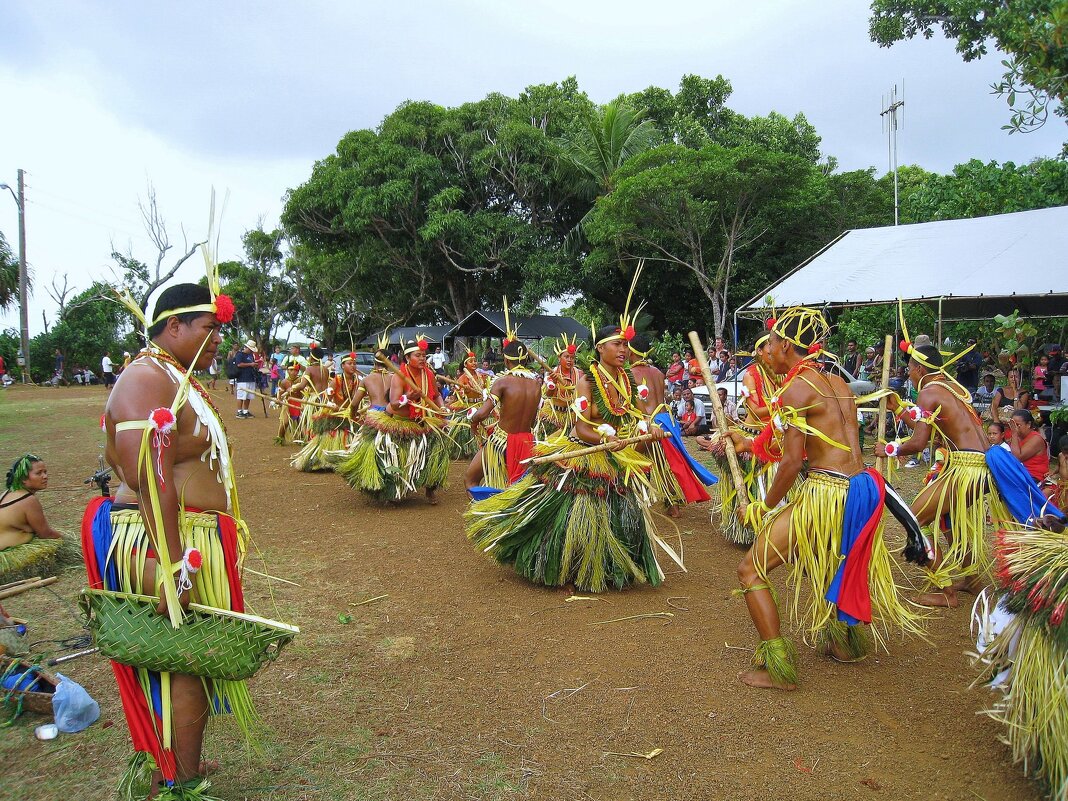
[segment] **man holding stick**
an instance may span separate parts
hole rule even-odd
[[[818,362],[829,328],[820,311],[796,307],[785,311],[772,326],[766,352],[772,371],[785,375],[780,390],[768,400],[773,433],[782,455],[775,477],[764,499],[748,504],[746,518],[758,535],[737,569],[741,592],[760,638],[751,669],[740,674],[742,682],[752,687],[791,690],[797,686],[796,653],[791,642],[782,634],[778,607],[769,582],[769,574],[783,563],[791,565],[790,583],[798,589],[793,616],[809,640],[818,643],[825,653],[840,661],[855,661],[865,657],[871,645],[861,623],[869,624],[877,642],[882,643],[892,629],[917,634],[920,622],[901,600],[892,572],[893,565],[883,539],[884,481],[875,470],[865,468],[859,444],[854,395],[840,378],[822,372]],[[778,507],[797,480],[807,453],[808,473],[793,491],[790,502]],[[803,601],[797,584],[806,578],[809,585],[808,599]],[[731,439],[751,446],[743,435],[732,431]]]

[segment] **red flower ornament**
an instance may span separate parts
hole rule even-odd
[[[426,340],[419,340],[417,344],[420,350],[425,352],[428,348],[428,344]]]
[[[199,571],[202,565],[202,556],[200,551],[195,548],[189,548],[185,555],[185,563],[190,571],[191,572]]]
[[[216,316],[220,323],[226,324],[231,322],[236,312],[235,304],[229,296],[225,294],[220,294],[215,297]]]
[[[149,420],[154,430],[162,434],[169,434],[173,429],[176,423],[176,419],[174,414],[170,408],[162,407],[152,411],[149,416]]]
[[[771,331],[774,327],[777,321],[774,317],[766,319],[765,324],[766,330]]]
[[[624,337],[628,342],[632,340],[635,336],[636,332],[633,326],[627,326],[627,328],[622,332]]]
[[[566,349],[568,354],[574,356],[577,351],[577,345],[573,344],[569,344]]]
[[[911,346],[911,342],[906,340],[902,340],[899,344],[899,349],[902,353],[909,354]]]
[[[572,405],[575,411],[580,414],[584,414],[589,408],[589,400],[584,396],[580,396],[575,399]]]

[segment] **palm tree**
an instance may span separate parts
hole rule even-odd
[[[599,196],[610,193],[614,187],[614,177],[618,169],[630,158],[659,144],[662,135],[651,120],[643,119],[645,112],[631,107],[617,98],[586,118],[585,125],[571,135],[556,139],[563,165],[575,174],[576,194],[592,202]],[[576,251],[583,241],[582,228],[588,213],[567,236],[566,247]]]
[[[0,311],[6,310],[10,306],[16,303],[18,299],[19,273],[18,262],[14,257],[2,233],[0,233]]]

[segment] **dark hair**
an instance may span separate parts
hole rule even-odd
[[[913,350],[923,356],[927,363],[936,367],[941,367],[943,364],[942,356],[939,350],[933,345],[923,345],[921,346],[914,346]],[[922,366],[926,367],[927,365],[920,361],[916,360]]]
[[[514,361],[521,361],[526,359],[528,355],[527,347],[521,342],[517,340],[511,340],[503,349],[503,356]]]
[[[999,433],[1003,435],[1005,431],[1005,425],[999,421],[991,421],[987,426],[988,429],[992,427],[997,427]]]
[[[1064,434],[1066,435],[1062,435],[1058,441],[1058,448],[1061,453],[1068,453],[1068,434]]]
[[[631,350],[641,353],[646,353],[651,350],[651,346],[647,337],[641,333],[636,333],[630,341],[630,346]]]
[[[155,320],[170,310],[212,303],[211,293],[208,288],[198,284],[184,283],[168,287],[158,298],[154,308],[152,320]],[[165,317],[149,327],[148,332],[149,338],[153,338],[162,332],[169,317]],[[188,324],[205,312],[186,312],[176,315],[180,323]]]
[[[1029,428],[1034,428],[1034,419],[1029,410],[1019,409],[1013,412],[1012,417],[1022,420],[1026,420],[1029,424]]]
[[[28,453],[15,460],[11,468],[7,471],[6,478],[6,488],[9,490],[19,490],[23,489],[24,482],[33,466],[35,464],[42,461],[39,457],[31,453]]]
[[[618,334],[620,333],[620,329],[618,325],[609,325],[598,328],[592,344],[594,351],[600,341]]]
[[[310,355],[314,358],[320,360],[325,356],[325,351],[320,347],[314,347],[310,349]]]

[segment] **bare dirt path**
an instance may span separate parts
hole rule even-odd
[[[834,665],[802,647],[800,690],[790,695],[748,690],[735,677],[748,663],[754,636],[741,601],[731,596],[739,550],[723,541],[703,508],[688,508],[679,522],[688,573],[670,573],[664,585],[570,601],[566,591],[535,588],[473,550],[462,535],[462,465],[454,465],[452,486],[435,509],[416,497],[400,508],[370,506],[333,474],[304,475],[287,466],[293,449],[272,446],[274,419],[235,420],[231,396],[217,394],[236,450],[243,509],[260,554],[248,566],[300,584],[300,588],[248,574],[249,598],[258,613],[300,625],[302,636],[252,683],[265,724],[261,751],[247,755],[227,721],[209,730],[207,753],[224,763],[212,789],[226,799],[764,799],[1039,799],[1041,793],[1012,764],[995,723],[978,714],[989,701],[984,691],[970,690],[968,608],[936,613],[929,628],[930,642],[905,641],[859,665]],[[92,656],[60,668],[101,702],[102,723],[47,744],[33,740],[31,715],[0,731],[0,799],[108,798],[126,761],[128,737],[107,663]],[[5,462],[30,449],[49,461],[54,489],[43,498],[46,511],[63,530],[74,531],[88,491],[77,488],[95,466],[104,389],[9,389],[0,394],[0,454]],[[75,599],[85,576],[75,568],[63,573],[56,597],[38,591],[7,602],[8,612],[31,619],[33,640],[68,637],[81,631],[65,604]],[[614,618],[666,612],[667,616],[594,625]],[[654,759],[609,754],[646,753],[663,749]]]

